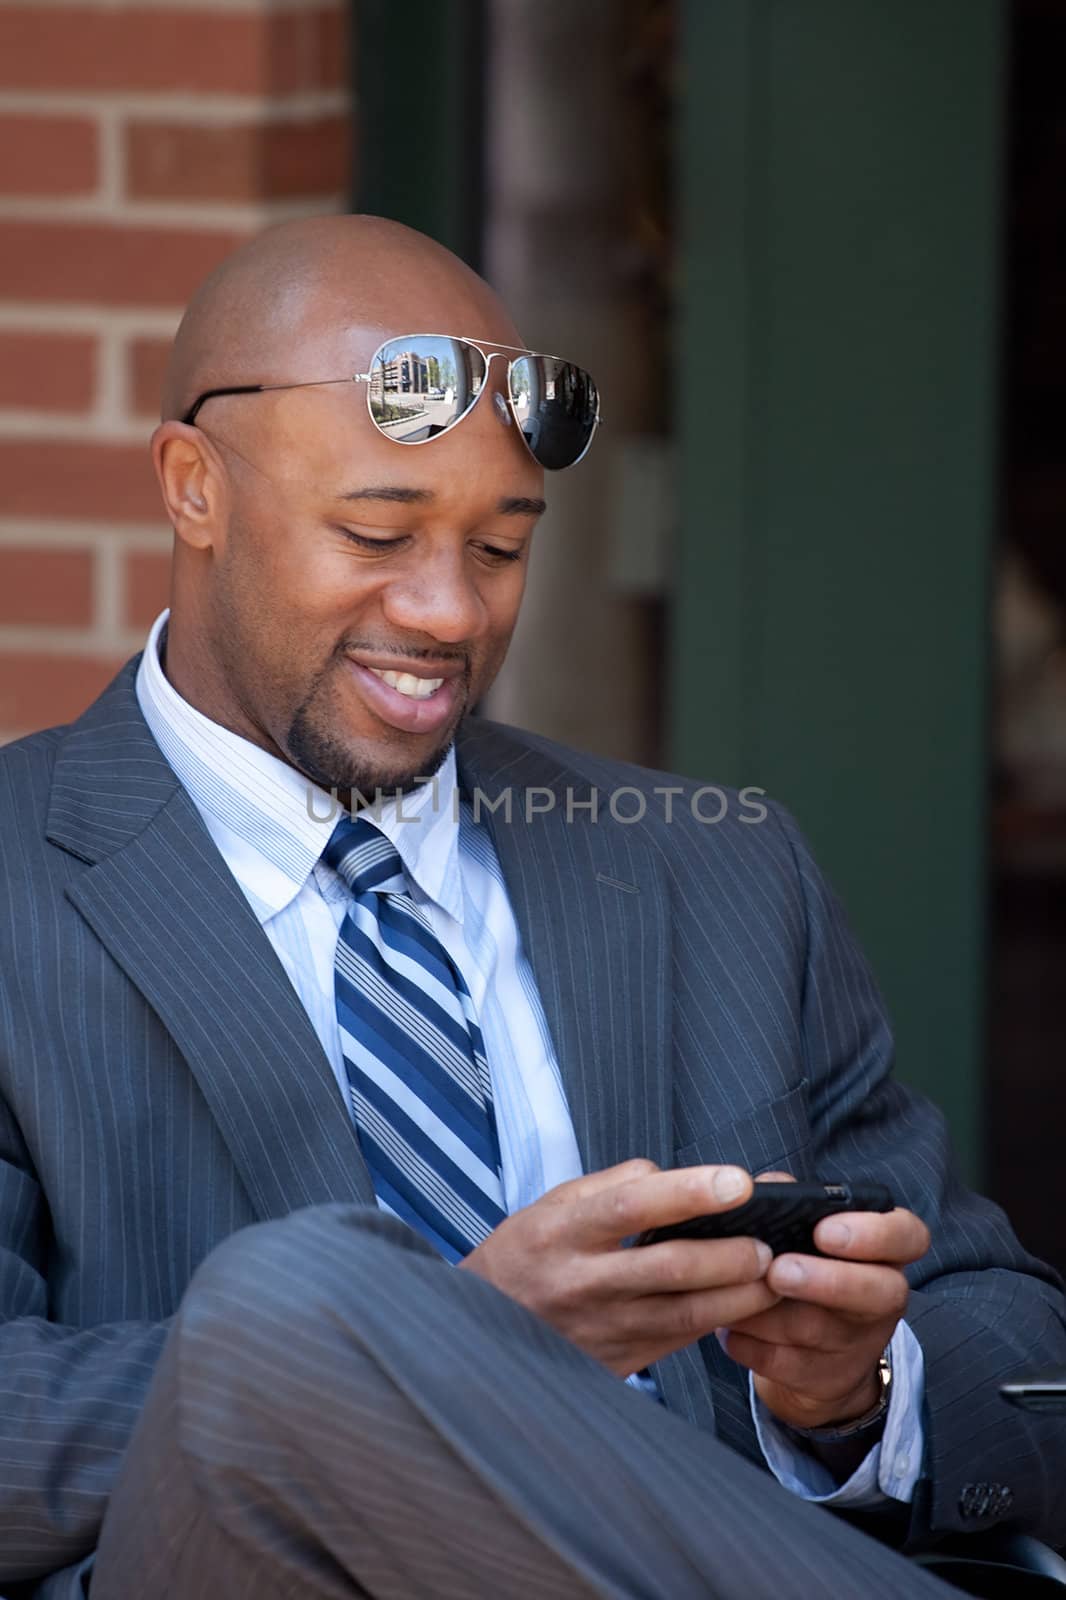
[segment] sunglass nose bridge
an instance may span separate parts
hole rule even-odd
[[[484,364],[484,370],[472,380],[472,390],[474,394],[479,396],[483,387],[487,384],[491,371],[491,362],[498,358],[503,360],[506,364],[510,365],[510,358],[504,351],[486,351],[477,345],[471,346],[478,350],[482,357]]]

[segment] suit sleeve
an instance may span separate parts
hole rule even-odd
[[[909,1543],[918,1543],[932,1533],[986,1530],[1001,1521],[1060,1545],[1066,1542],[1066,1432],[1060,1419],[1032,1416],[1008,1406],[998,1395],[998,1384],[1009,1376],[1044,1365],[1066,1366],[1066,1310],[1057,1274],[1023,1250],[1001,1208],[965,1188],[954,1173],[945,1120],[933,1104],[892,1077],[893,1046],[883,1004],[843,914],[791,819],[778,812],[797,863],[806,911],[807,959],[802,1008],[815,1168],[821,1178],[873,1179],[888,1184],[900,1202],[922,1216],[931,1230],[932,1251],[907,1272],[913,1289],[906,1319],[922,1347],[925,1371],[924,1456],[912,1508]]]
[[[0,1102],[0,1585],[36,1579],[80,1559],[94,1548],[115,1477],[168,1332],[168,1323],[116,1323],[78,1330],[50,1322],[46,1272],[59,1270],[45,1203],[23,1141],[7,1107]]]

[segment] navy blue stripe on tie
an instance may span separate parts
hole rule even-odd
[[[350,919],[346,919],[345,945],[337,950],[336,976],[346,991],[365,995],[368,1002],[387,1007],[395,1017],[397,1026],[410,1033],[460,1081],[476,1081],[469,1028],[440,1008],[430,996],[422,995],[406,975],[386,966],[379,951]]]
[[[389,1058],[398,1056],[409,1061],[455,1105],[457,1114],[478,1115],[481,1108],[476,1062],[457,1063],[430,1028],[406,1030],[400,1018],[383,1010],[377,985],[373,997],[364,994],[346,975],[338,973],[335,980],[338,1021],[355,1037],[362,1037],[367,1029],[372,1030]]]
[[[451,1148],[434,1138],[430,1130],[389,1094],[387,1085],[361,1072],[357,1081],[352,1082],[352,1095],[359,1094],[381,1119],[388,1121],[397,1134],[419,1158],[433,1166],[446,1181],[460,1202],[487,1218],[492,1214],[486,1203],[486,1174],[491,1178],[493,1172],[462,1139]]]
[[[385,1207],[418,1232],[448,1261],[455,1265],[467,1252],[465,1245],[461,1249],[433,1229],[424,1215],[411,1206],[389,1183],[383,1174],[379,1173],[376,1180],[376,1194]]]
[[[416,1064],[395,1047],[395,1035],[389,1036],[384,1018],[355,1014],[338,999],[338,1017],[342,1032],[342,1048],[346,1060],[363,1078],[373,1076],[375,1062],[402,1081],[411,1093],[409,1066]],[[448,1076],[432,1074],[422,1071],[417,1091],[419,1099],[443,1123],[454,1128],[461,1122],[463,1140],[477,1157],[491,1170],[497,1162],[497,1149],[484,1114]],[[425,1066],[426,1057],[419,1056],[417,1066]]]
[[[322,856],[340,874],[353,896],[339,933],[335,962],[336,1008],[352,1107],[361,1145],[379,1200],[421,1233],[449,1260],[457,1260],[482,1241],[505,1216],[491,1078],[470,993],[458,968],[434,932],[425,912],[408,896],[400,858],[391,842],[367,818],[341,819]]]
[[[409,958],[425,968],[446,990],[454,987],[454,971],[443,950],[439,952],[424,942],[423,935],[427,931],[421,917],[413,914],[417,908],[404,906],[399,896],[395,896],[393,910],[407,915],[379,923],[377,932],[389,951]]]
[[[467,1102],[479,1112],[483,1101],[483,1080],[479,1054],[468,1032],[465,1053],[434,1025],[434,1020],[412,1008],[408,995],[396,995],[389,985],[386,976],[372,963],[355,958],[350,948],[338,949],[335,971],[335,990],[338,1018],[343,1025],[345,1012],[363,1026],[373,1027],[388,1048],[407,1057],[416,1052],[421,1071],[440,1083],[443,1092],[451,1094],[458,1108]]]
[[[413,1152],[394,1125],[393,1114],[385,1119],[353,1089],[353,1102],[359,1123],[363,1148],[372,1171],[384,1179],[432,1229],[451,1241],[464,1254],[488,1235],[494,1225],[493,1220],[482,1215],[480,1205],[471,1205],[454,1191],[448,1181],[448,1170],[434,1153]]]

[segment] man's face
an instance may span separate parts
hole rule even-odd
[[[533,527],[542,508],[542,471],[529,456],[513,423],[504,426],[496,394],[505,382],[505,361],[491,362],[489,386],[472,412],[446,435],[413,447],[382,438],[368,418],[364,385],[311,388],[232,399],[199,419],[225,464],[230,484],[228,525],[213,546],[201,630],[234,704],[229,720],[323,786],[370,795],[377,789],[407,788],[438,769],[464,713],[488,690],[505,656],[523,593]],[[369,348],[358,368],[349,360],[322,373],[364,370]]]

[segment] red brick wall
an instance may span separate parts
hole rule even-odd
[[[345,0],[0,0],[0,740],[76,715],[143,640],[146,626],[165,601],[170,538],[146,452],[166,350],[187,295],[221,256],[265,224],[288,216],[344,208],[348,194],[349,100]]]

